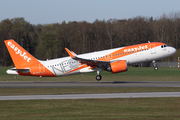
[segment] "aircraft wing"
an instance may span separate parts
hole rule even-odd
[[[73,51],[73,53],[69,50],[66,48],[65,49],[69,55],[72,59],[77,60],[82,64],[85,64],[92,67],[98,67],[105,68],[111,63],[109,61],[105,61],[95,60],[86,59],[78,57]]]

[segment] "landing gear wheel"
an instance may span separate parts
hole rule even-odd
[[[154,70],[157,71],[158,69],[158,67],[154,67]]]
[[[99,81],[103,78],[102,77],[101,75],[97,75],[96,78],[97,81]]]

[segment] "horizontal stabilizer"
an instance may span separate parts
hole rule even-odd
[[[20,72],[26,73],[30,72],[30,69],[28,68],[24,68],[26,69],[10,69],[12,70]]]
[[[11,68],[13,69],[9,69],[5,72],[8,74],[18,74],[18,72],[21,72],[26,73],[30,72],[30,68],[21,69]]]

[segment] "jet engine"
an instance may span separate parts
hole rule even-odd
[[[118,61],[110,63],[110,65],[107,69],[107,71],[114,73],[117,73],[127,71],[128,69],[126,60],[121,60],[119,61]]]

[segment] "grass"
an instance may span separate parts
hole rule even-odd
[[[180,81],[180,70],[177,68],[159,68],[159,70],[158,71],[154,71],[153,68],[149,67],[129,67],[127,72],[125,72],[114,74],[109,73],[111,72],[107,72],[105,71],[101,72],[102,77],[103,77],[101,81]],[[58,77],[41,77],[23,76],[18,76],[16,80],[14,75],[6,75],[5,71],[9,68],[0,68],[0,81],[96,81],[95,77],[96,75],[96,73],[92,73],[80,74],[70,76]]]
[[[180,105],[179,107],[180,102],[180,98],[130,98],[128,99],[93,99],[71,100],[37,100],[15,101],[0,101],[0,116],[1,120],[25,120],[23,119],[30,120],[38,119],[47,120],[51,119],[56,120],[62,119],[73,120],[103,120],[107,119],[110,120],[119,119],[117,120],[124,119],[128,119],[126,120],[135,119],[158,119],[162,120],[167,119],[179,119],[180,117]]]
[[[34,120],[38,119],[47,120],[51,119],[56,120],[62,119],[73,120],[106,120],[104,119],[112,120],[116,120],[125,119],[129,120],[134,119],[158,119],[162,120],[167,119],[180,119],[180,98],[172,97],[174,98],[144,98],[106,99],[89,99],[67,100],[16,100],[0,101],[0,119],[3,120]],[[0,95],[14,95],[47,94],[54,94],[85,93],[98,93],[131,92],[161,92],[165,91],[169,92],[180,91],[180,88],[165,88],[161,87],[157,88],[136,88],[138,87],[130,88],[118,88],[88,87],[79,87],[75,88],[0,88]],[[102,81],[180,81],[180,71],[176,68],[161,68],[160,67],[158,71],[154,71],[153,68],[139,68],[129,67],[129,70],[127,72],[115,74],[111,74],[107,72],[102,72],[101,74],[103,77]],[[89,73],[81,75],[81,74],[71,76],[63,77],[41,77],[43,78],[37,77],[19,76],[16,80],[13,75],[6,75],[5,71],[9,68],[0,68],[0,81],[96,81],[95,79],[96,73]]]

